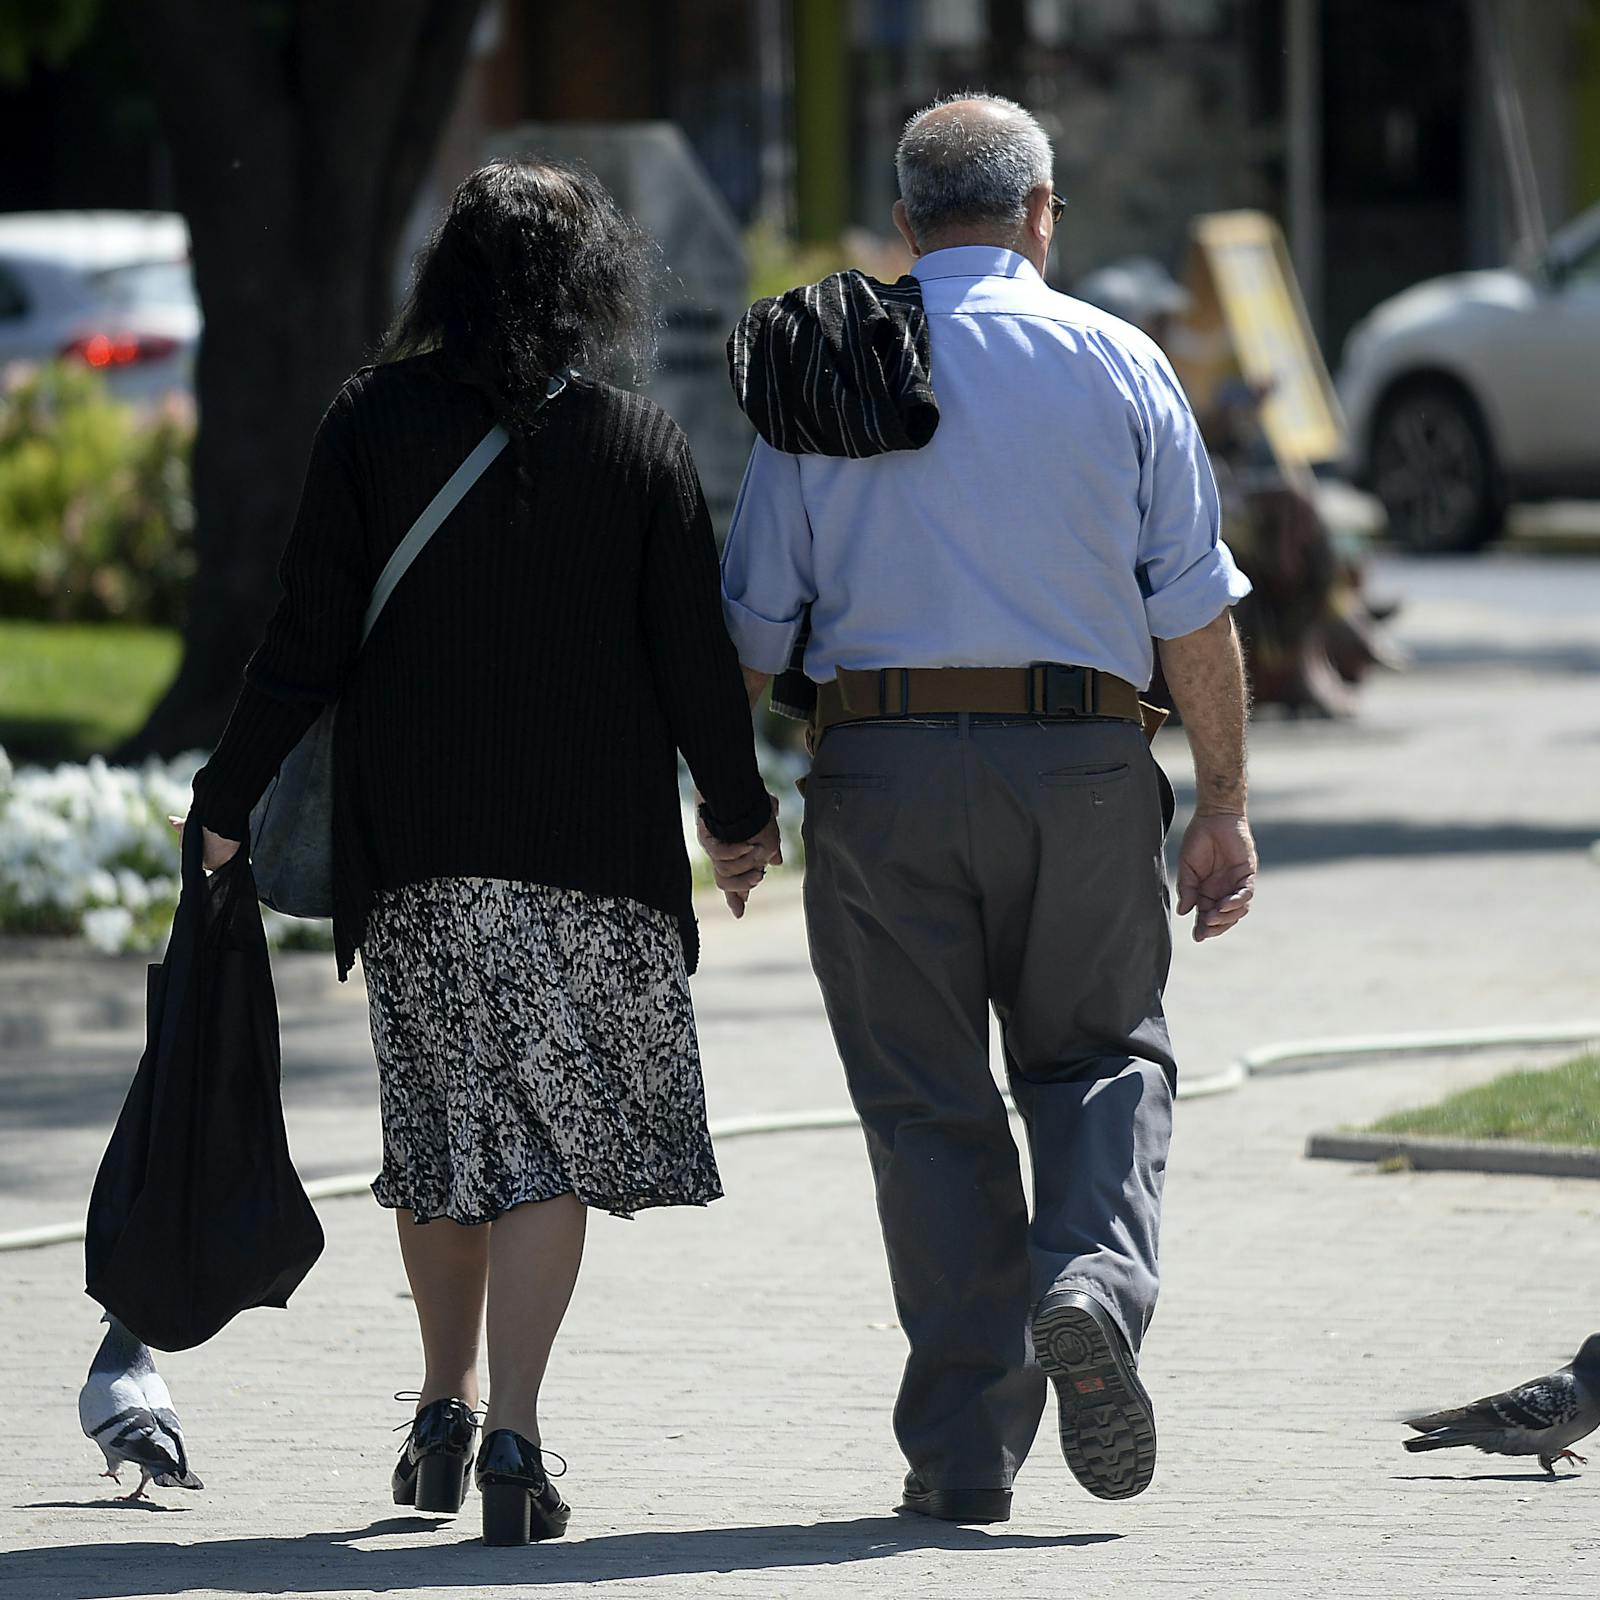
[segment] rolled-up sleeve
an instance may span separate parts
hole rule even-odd
[[[726,624],[741,663],[752,670],[774,674],[787,669],[806,606],[816,598],[812,559],[812,533],[801,491],[799,458],[776,450],[758,438],[752,452],[740,490],[722,562],[722,601]]]
[[[1163,362],[1145,367],[1143,387],[1149,442],[1141,475],[1138,573],[1150,634],[1157,639],[1176,638],[1203,628],[1252,589],[1220,535],[1220,509],[1215,482],[1195,418],[1173,372]]]

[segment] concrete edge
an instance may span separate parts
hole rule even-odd
[[[1469,1029],[1366,1035],[1284,1042],[1250,1050],[1240,1057],[1235,1066],[1251,1077],[1296,1073],[1367,1064],[1375,1057],[1454,1054],[1483,1049],[1551,1048],[1565,1046],[1588,1049],[1600,1042],[1600,1020],[1560,1024],[1533,1024]]]
[[[127,1033],[135,1061],[144,1046],[132,1042],[135,1034],[142,1039],[146,1016],[146,970],[160,960],[158,954],[142,952],[114,955],[92,951],[82,939],[61,939],[51,948],[43,941],[6,937],[0,945],[0,1049],[44,1049],[61,1040],[84,1034]],[[272,952],[273,986],[279,1001],[305,1005],[323,1005],[336,997],[340,989],[331,952],[294,950]],[[65,956],[82,965],[71,982],[56,982],[65,961],[55,970],[24,974],[19,992],[14,968],[21,963],[55,966],[56,958]]]
[[[1600,553],[1600,533],[1585,531],[1564,532],[1556,529],[1534,526],[1509,529],[1496,546],[1510,553],[1564,556],[1592,556]]]
[[[1413,1169],[1600,1179],[1600,1147],[1566,1146],[1507,1140],[1454,1139],[1435,1136],[1324,1132],[1310,1135],[1305,1148],[1306,1158],[1378,1163],[1403,1158]]]

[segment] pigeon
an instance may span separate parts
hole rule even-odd
[[[1547,1474],[1555,1477],[1555,1462],[1565,1459],[1587,1465],[1587,1458],[1574,1454],[1570,1446],[1600,1427],[1600,1336],[1599,1332],[1587,1338],[1574,1360],[1554,1373],[1462,1407],[1403,1419],[1422,1436],[1405,1440],[1404,1449],[1413,1452],[1468,1446],[1487,1453],[1507,1455],[1536,1455]]]
[[[190,1470],[181,1428],[166,1384],[155,1368],[149,1348],[108,1312],[101,1320],[109,1325],[79,1397],[79,1414],[83,1432],[100,1447],[108,1468],[100,1475],[120,1484],[119,1469],[126,1462],[138,1466],[142,1478],[137,1488],[121,1499],[139,1500],[152,1480],[159,1486],[202,1490],[202,1481]]]

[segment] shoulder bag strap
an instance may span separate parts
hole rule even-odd
[[[416,520],[384,566],[375,584],[364,618],[362,640],[364,644],[389,599],[410,566],[434,534],[509,441],[507,431],[497,422],[436,494]],[[553,377],[545,403],[566,387],[566,376]]]

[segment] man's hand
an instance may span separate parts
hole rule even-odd
[[[240,841],[226,839],[209,829],[203,829],[203,868],[208,872],[216,871],[229,862],[240,848]],[[177,833],[181,844],[187,819],[169,815],[168,820]]]
[[[713,866],[715,880],[735,918],[742,918],[749,895],[764,878],[767,867],[782,864],[781,842],[777,822],[779,802],[773,797],[771,820],[761,833],[749,841],[731,843],[720,841],[710,834],[699,812],[697,795],[697,835]]]
[[[713,864],[715,880],[735,918],[742,918],[749,895],[762,880],[767,865],[782,865],[781,845],[776,823],[779,807],[777,798],[772,796],[772,819],[764,830],[753,839],[743,843],[727,844],[710,835],[700,814],[701,795],[696,791],[694,798],[698,840]],[[771,675],[741,664],[741,671],[752,716],[770,680]]]
[[[1247,795],[1245,736],[1247,693],[1242,658],[1230,611],[1223,611],[1211,623],[1186,635],[1158,641],[1163,669],[1193,753],[1198,804],[1179,851],[1179,916],[1195,911],[1193,934],[1196,943],[1225,933],[1247,914],[1254,890],[1258,859],[1246,815]]]
[[[1249,824],[1242,814],[1195,814],[1186,830],[1180,850],[1178,872],[1178,915],[1194,910],[1193,939],[1198,942],[1226,933],[1248,913],[1253,896],[1258,860]]]

